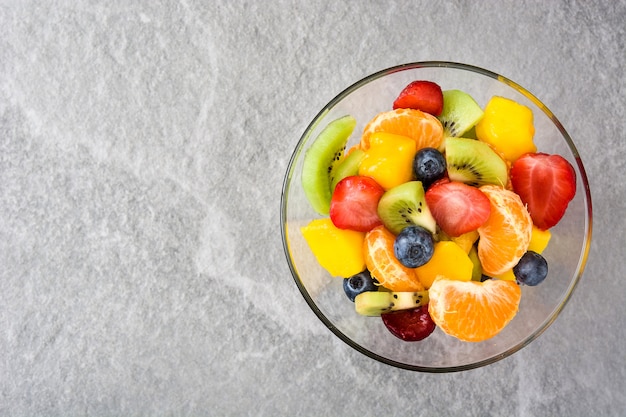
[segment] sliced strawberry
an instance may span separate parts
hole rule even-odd
[[[522,156],[514,162],[510,170],[512,187],[526,205],[534,223],[539,228],[545,230],[550,228],[557,224],[563,216],[569,203],[576,194],[576,177],[574,169],[570,163],[561,156],[543,153],[530,153]]]
[[[457,181],[443,182],[443,181],[430,187],[425,194],[426,202],[432,214],[440,228],[449,236],[454,237],[478,229],[489,217],[491,210],[489,199],[477,188]]]
[[[407,108],[416,109],[437,116],[441,114],[443,107],[443,96],[442,91],[439,85],[430,81],[417,80],[412,82],[405,87],[393,103],[393,109],[402,108]]]
[[[336,185],[331,199],[330,208],[330,219],[337,228],[366,232],[382,224],[377,212],[378,202],[385,191],[374,179],[364,176],[350,176],[343,179]]]

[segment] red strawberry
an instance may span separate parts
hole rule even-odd
[[[478,229],[489,217],[491,210],[489,199],[477,188],[457,181],[445,182],[442,181],[430,187],[425,194],[426,202],[432,214],[440,228],[449,236],[454,237]]]
[[[525,203],[535,225],[541,229],[548,229],[557,224],[563,216],[569,203],[573,198],[576,192],[576,177],[574,169],[568,161],[559,155],[540,153],[530,153],[522,156],[513,163],[510,173],[513,190],[520,196],[521,200]]]
[[[332,195],[330,206],[330,219],[337,228],[366,232],[383,223],[377,213],[378,202],[385,191],[374,179],[364,176],[350,176],[341,180],[336,186]]]
[[[439,85],[430,81],[417,80],[412,82],[405,87],[393,103],[393,109],[402,108],[407,108],[416,109],[437,116],[441,114],[443,107],[443,96],[442,91]]]

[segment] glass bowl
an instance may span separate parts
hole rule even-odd
[[[506,78],[487,70],[463,64],[448,62],[420,62],[401,65],[375,73],[350,86],[327,104],[310,123],[295,148],[285,175],[281,199],[281,227],[284,250],[294,279],[303,297],[317,316],[336,336],[358,351],[378,361],[405,369],[427,372],[446,372],[466,370],[490,364],[509,356],[535,340],[557,317],[569,299],[581,276],[587,260],[592,231],[592,209],[590,191],[583,164],[572,140],[559,121],[546,106],[524,88]],[[549,264],[549,277],[537,287],[523,286],[518,315],[498,335],[486,341],[474,343],[460,341],[445,334],[438,328],[427,338],[418,342],[405,342],[392,335],[384,326],[380,318],[359,316],[342,290],[342,278],[333,278],[318,264],[301,233],[300,228],[319,216],[310,207],[301,185],[301,173],[304,154],[323,128],[331,121],[348,114],[356,118],[357,125],[348,143],[348,148],[358,142],[364,126],[379,112],[390,110],[394,99],[407,84],[418,79],[434,81],[444,89],[460,89],[469,93],[483,107],[493,95],[505,96],[527,106],[533,111],[535,128],[534,140],[539,151],[559,154],[568,160],[576,170],[577,192],[561,221],[551,229],[552,238],[543,255]]]

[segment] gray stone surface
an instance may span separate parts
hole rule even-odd
[[[482,2],[381,1],[345,2],[318,0],[303,2],[277,1],[1,1],[0,9],[0,416],[94,415],[347,416],[391,415],[616,416],[626,414],[624,235],[626,231],[626,175],[625,1],[498,1]],[[551,108],[571,134],[586,165],[594,201],[594,239],[584,277],[559,319],[534,343],[505,360],[477,370],[451,374],[421,374],[386,366],[361,355],[333,336],[308,308],[290,277],[280,240],[279,199],[284,172],[298,137],[318,110],[341,90],[367,74],[397,64],[423,60],[450,60],[490,68],[529,88]]]

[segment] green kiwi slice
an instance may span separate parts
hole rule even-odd
[[[428,303],[429,299],[428,291],[404,292],[368,291],[357,295],[355,298],[355,309],[357,313],[366,316],[379,316],[384,313],[415,308],[419,307]]]
[[[421,181],[410,181],[397,186],[385,192],[379,201],[377,210],[380,218],[386,228],[396,235],[404,228],[408,226],[415,225],[422,226],[434,234],[436,231],[436,222],[431,213],[426,203],[424,196],[425,192]]]
[[[463,138],[456,138],[450,137],[446,139],[445,151],[448,175],[450,179],[466,183],[475,186],[480,186],[486,184],[493,184],[503,186],[507,185],[508,177],[508,170],[506,162],[487,144],[478,140]]]
[[[357,175],[359,170],[359,166],[362,160],[365,155],[364,151],[360,149],[355,149],[341,161],[336,165],[336,168],[333,167],[331,174],[331,191],[334,189],[338,182],[345,178],[349,176]]]
[[[321,215],[328,215],[332,193],[331,182],[335,168],[342,159],[348,140],[356,125],[356,121],[353,117],[348,115],[330,122],[321,132],[310,147],[306,151],[303,162],[302,175],[302,186],[305,194],[312,208]]]
[[[476,126],[474,126],[464,133],[462,137],[472,139],[477,139],[477,137],[475,129]]]
[[[484,112],[474,99],[468,94],[460,90],[447,90],[443,92],[443,106],[442,111],[438,118],[443,125],[445,137],[461,137],[482,119]]]

